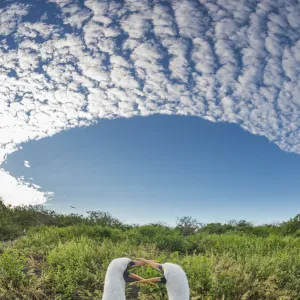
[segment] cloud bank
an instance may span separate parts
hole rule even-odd
[[[67,0],[30,1],[20,1],[1,3],[0,15],[0,165],[6,160],[7,156],[18,149],[21,143],[46,137],[71,128],[93,124],[100,118],[147,116],[154,114],[183,115],[197,116],[213,122],[229,122],[238,124],[244,129],[254,134],[265,136],[285,151],[300,153],[299,113],[300,97],[300,3],[294,0],[171,0],[167,1],[149,0],[100,1],[94,0],[75,1]],[[0,194],[6,202],[14,204],[43,203],[52,195],[40,191],[39,187],[26,182],[21,178],[15,179],[1,168],[0,173],[1,190]]]

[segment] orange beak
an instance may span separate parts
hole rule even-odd
[[[143,282],[148,283],[150,284],[155,286],[155,284],[154,283],[150,281],[148,282],[146,278],[145,280],[144,278],[137,275],[133,273],[131,273],[127,276],[130,278],[135,280],[135,282]]]

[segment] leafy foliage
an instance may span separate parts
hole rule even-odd
[[[156,259],[162,262],[168,261],[180,264],[188,275],[192,300],[264,300],[289,300],[300,299],[300,235],[299,216],[281,224],[255,226],[245,221],[231,221],[226,224],[217,223],[203,224],[188,216],[178,219],[177,226],[173,228],[161,223],[138,226],[130,226],[122,223],[107,213],[89,212],[87,217],[76,215],[60,215],[40,207],[9,207],[0,202],[0,232],[2,240],[6,241],[0,245],[0,299],[6,300],[15,299],[59,299],[64,300],[101,299],[106,269],[112,258],[127,256],[132,258],[141,257]],[[138,284],[126,286],[127,299],[160,300],[168,299],[164,285],[151,286]],[[140,268],[135,271],[142,277],[153,277],[158,275],[152,268]],[[12,243],[6,240],[17,238]]]

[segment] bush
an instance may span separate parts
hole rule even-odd
[[[14,287],[18,287],[19,284],[22,283],[25,278],[25,274],[23,272],[24,267],[25,269],[26,264],[26,260],[24,256],[20,254],[16,251],[11,249],[9,249],[0,254],[0,286],[3,287],[10,285]]]
[[[295,234],[299,229],[300,231],[300,213],[293,218],[286,222],[285,222],[281,225],[281,229],[280,233],[283,235],[291,235]]]
[[[255,226],[247,221],[231,221],[227,224],[215,223],[204,225],[189,217],[182,218],[175,228],[162,224],[134,225],[125,225],[107,213],[96,212],[86,217],[75,215],[60,215],[40,207],[23,207],[13,208],[0,203],[0,238],[5,239],[15,239],[26,229],[26,235],[10,243],[1,243],[0,254],[0,300],[17,299],[28,300],[57,299],[101,299],[105,274],[108,265],[113,258],[126,256],[131,258],[142,257],[177,263],[183,267],[188,276],[192,300],[222,300],[289,300],[300,299],[300,249],[299,216],[281,224]],[[133,287],[129,285],[126,290],[127,299],[157,300],[168,299],[164,285],[154,287],[147,285],[140,285]],[[148,267],[135,270],[141,277],[152,277],[161,276],[156,271]]]

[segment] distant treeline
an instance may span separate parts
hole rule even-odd
[[[275,235],[300,237],[300,213],[288,221],[280,223],[259,225],[254,225],[250,222],[243,220],[238,221],[232,220],[226,223],[212,223],[204,224],[189,216],[185,216],[178,219],[176,226],[172,227],[168,226],[163,223],[150,224],[146,225],[129,225],[122,222],[107,212],[97,211],[88,211],[86,216],[78,214],[60,214],[41,205],[18,206],[14,207],[4,204],[0,197],[0,241],[11,240],[23,235],[31,228],[37,228],[47,226],[63,227],[81,225],[96,225],[106,228],[118,229],[122,231],[138,228],[146,234],[153,234],[151,228],[160,228],[181,236],[189,236],[198,233],[216,234],[220,235],[229,233],[246,234],[263,237],[271,235]]]

